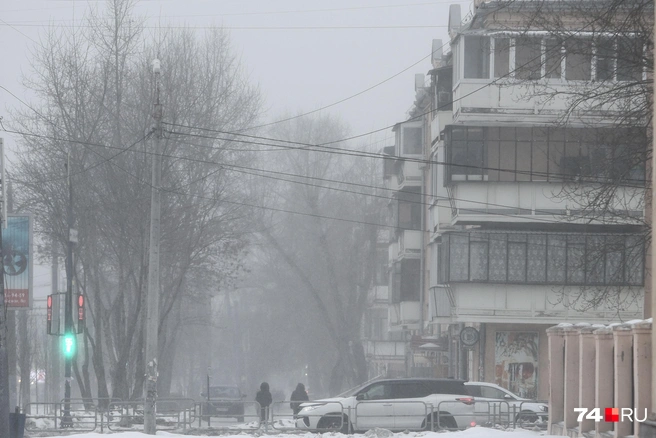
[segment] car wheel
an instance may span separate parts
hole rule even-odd
[[[520,426],[528,424],[532,424],[538,421],[538,415],[531,411],[522,411],[517,415],[516,419],[516,423],[520,425]]]
[[[340,413],[331,413],[333,414],[328,414],[320,418],[317,424],[317,429],[320,429],[322,432],[330,430],[335,431],[337,430],[344,434],[349,434],[349,420],[347,415],[343,415],[341,421],[339,417]]]
[[[432,422],[431,420],[431,416],[429,416],[424,420],[423,429],[428,431],[449,430],[454,430],[458,428],[457,424],[454,418],[448,414],[444,413],[434,413],[432,416]],[[439,426],[438,423],[438,417],[439,419]]]

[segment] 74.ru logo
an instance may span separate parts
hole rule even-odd
[[[591,409],[585,408],[574,408],[574,411],[579,413],[577,420],[577,422],[581,422],[584,418],[590,420],[597,422],[603,421],[608,422],[622,422],[627,421],[634,422],[642,422],[646,421],[648,415],[646,407],[644,410],[644,415],[642,419],[638,418],[638,409],[628,408],[605,408],[603,416],[601,412],[601,408],[595,408]]]

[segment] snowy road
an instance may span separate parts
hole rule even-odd
[[[394,433],[381,429],[371,430],[364,434],[357,434],[356,436],[371,438],[440,438],[444,433],[448,433],[450,438],[544,438],[551,437],[544,432],[537,432],[518,429],[505,431],[480,427],[475,427],[464,431],[452,432],[420,432]],[[282,434],[267,434],[266,437],[277,438],[321,438],[325,437],[336,438],[345,438],[346,436],[340,433],[334,433],[318,434],[314,433],[296,434]],[[123,432],[111,434],[112,438],[145,438],[149,436],[139,432]],[[223,438],[244,438],[250,436],[259,437],[264,434],[260,431],[256,431],[249,433],[242,433],[235,435],[219,435]],[[158,432],[157,437],[184,437],[188,438],[199,437],[204,437],[208,435],[184,435],[166,432]],[[71,435],[77,438],[103,438],[108,434],[90,433]],[[60,438],[62,435],[52,435],[51,438]]]

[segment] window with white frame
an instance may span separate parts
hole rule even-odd
[[[423,124],[420,120],[415,122],[405,122],[401,124],[396,133],[397,156],[419,155],[423,155],[423,142],[424,138],[423,133]]]
[[[640,81],[643,77],[643,50],[641,39],[633,37],[609,37],[571,36],[561,40],[556,38],[526,35],[513,37],[501,35],[496,36],[467,35],[463,37],[462,60],[454,59],[456,79],[488,79],[508,77],[521,80],[554,79],[563,79],[569,81]]]
[[[524,80],[535,80],[540,79],[542,62],[541,60],[542,46],[542,39],[535,37],[520,37],[515,39],[515,77]]]
[[[490,40],[488,37],[480,36],[466,36],[464,39],[464,78],[485,79],[489,78],[490,48]]]
[[[510,38],[493,38],[494,48],[494,78],[499,78],[508,76],[510,73]]]

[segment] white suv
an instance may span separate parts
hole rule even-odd
[[[404,378],[374,381],[349,391],[334,398],[306,402],[301,405],[302,409],[297,416],[296,428],[321,432],[332,430],[338,430],[344,433],[356,431],[364,431],[377,427],[393,430],[413,430],[464,429],[474,424],[474,411],[473,398],[469,396],[462,380],[449,379]]]

